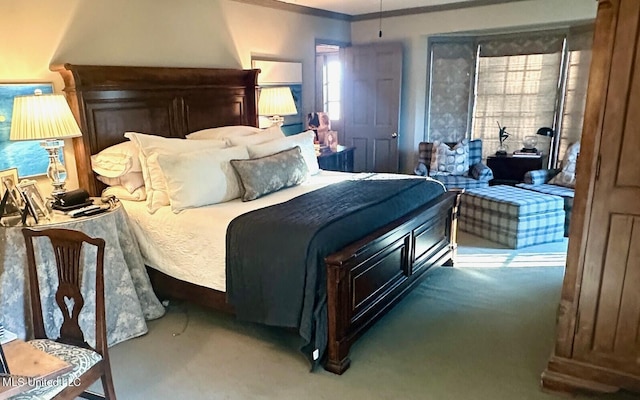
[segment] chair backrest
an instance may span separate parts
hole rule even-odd
[[[476,139],[469,141],[469,165],[470,167],[482,161],[482,139]],[[433,147],[433,142],[421,142],[419,145],[419,162],[423,163],[428,169],[431,163],[431,158]],[[455,146],[456,143],[445,143],[451,147]]]
[[[60,335],[56,341],[68,344],[92,349],[103,355],[107,347],[104,296],[104,255],[105,241],[100,238],[91,238],[82,232],[66,229],[56,229],[34,230],[25,227],[22,232],[24,236],[27,253],[27,262],[30,290],[31,307],[34,335],[37,340],[47,338],[44,325],[37,266],[35,261],[34,238],[41,237],[46,237],[50,240],[55,258],[58,280],[58,287],[55,294],[55,300],[63,315],[63,323],[60,330]],[[83,333],[79,325],[79,315],[84,305],[84,299],[81,293],[81,279],[83,271],[81,271],[82,250],[84,242],[96,247],[95,274],[96,278],[95,299],[96,345],[95,349],[85,342]]]

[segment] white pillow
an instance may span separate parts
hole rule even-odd
[[[138,201],[142,201],[146,200],[146,191],[144,186],[142,186],[130,193],[127,189],[122,186],[111,186],[102,191],[103,196],[109,195],[113,195],[117,198],[123,200]]]
[[[162,171],[157,162],[157,154],[187,154],[198,151],[207,149],[222,148],[226,146],[226,142],[222,140],[214,140],[198,141],[174,138],[166,138],[154,135],[144,134],[132,132],[127,132],[124,136],[128,138],[137,145],[139,152],[139,157],[147,194],[147,208],[150,213],[154,213],[159,208],[170,204],[165,181],[162,175]],[[154,158],[151,157],[156,154]]]
[[[273,140],[280,139],[286,137],[279,126],[274,126],[262,130],[258,133],[246,136],[232,136],[226,138],[227,142],[232,146],[246,146],[258,144],[267,142]]]
[[[96,154],[91,156],[91,161],[92,169],[99,175],[109,178],[116,178],[130,172],[140,172],[142,171],[139,159],[137,146],[134,143],[127,141],[109,147]]]
[[[238,178],[231,165],[230,160],[235,159],[248,159],[249,155],[246,147],[239,146],[223,149],[210,149],[188,154],[157,154],[157,160],[162,170],[166,183],[172,211],[177,213],[184,209],[197,207],[225,202],[240,197],[241,193],[241,187]]]
[[[464,139],[451,148],[445,143],[437,141],[433,143],[432,155],[431,156],[430,175],[467,175],[469,168],[469,145],[467,139]]]
[[[570,146],[567,150],[564,158],[562,171],[550,180],[548,183],[571,188],[575,188],[577,159],[580,152],[580,141]]]
[[[256,127],[241,125],[237,125],[233,126],[228,126],[204,129],[199,131],[193,132],[185,136],[187,139],[198,140],[209,140],[213,139],[218,140],[222,140],[229,137],[246,136],[261,132],[261,129]]]
[[[315,133],[311,130],[305,132],[275,140],[260,144],[247,146],[251,158],[258,158],[270,155],[299,146],[303,157],[307,166],[309,174],[314,175],[319,172],[319,167],[314,145]]]
[[[116,178],[111,178],[100,175],[97,175],[97,179],[102,182],[109,186],[121,186],[125,188],[129,193],[133,193],[133,191],[142,186],[144,186],[144,181],[142,172],[130,172]]]

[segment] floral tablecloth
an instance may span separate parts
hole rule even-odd
[[[153,291],[136,240],[131,231],[126,212],[122,206],[116,205],[115,209],[100,215],[77,219],[57,215],[45,225],[37,225],[33,229],[60,228],[79,230],[90,236],[103,238],[106,242],[104,266],[107,337],[110,346],[128,339],[147,333],[146,320],[158,318],[166,312]],[[21,226],[0,227],[0,321],[6,329],[17,334],[19,338],[26,339],[31,337],[30,308],[26,261],[26,250]],[[48,337],[57,338],[63,318],[54,298],[58,280],[53,252],[47,238],[37,238],[35,244],[45,327]],[[85,244],[83,251],[87,267],[82,276],[82,293],[86,303],[80,315],[80,325],[90,346],[95,343],[94,313],[95,302],[95,250]]]

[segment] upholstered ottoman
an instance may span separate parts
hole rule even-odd
[[[463,231],[471,233],[512,248],[517,248],[562,240],[564,232],[564,223],[565,215],[562,197],[544,194],[509,186],[500,185],[484,188],[467,190],[461,195],[460,206],[459,228]]]

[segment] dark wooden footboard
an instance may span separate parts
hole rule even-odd
[[[456,227],[458,203],[458,192],[448,192],[412,213],[386,226],[325,259],[327,267],[328,320],[329,325],[326,370],[340,375],[350,366],[349,349],[357,338],[361,335],[417,284],[426,271],[435,266],[452,265],[456,246]]]

